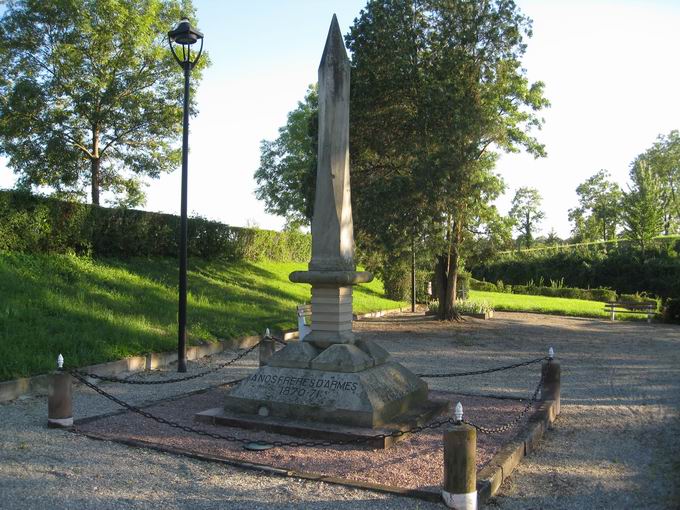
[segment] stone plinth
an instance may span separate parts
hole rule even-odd
[[[373,428],[386,425],[418,404],[427,403],[428,388],[426,384],[398,363],[389,362],[358,372],[330,372],[322,370],[265,366],[239,384],[226,397],[225,410],[244,415],[294,419],[300,421],[328,423]]]

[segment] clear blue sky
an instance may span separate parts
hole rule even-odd
[[[653,143],[657,135],[680,127],[680,69],[677,64],[680,45],[680,1],[582,1],[518,0],[519,7],[534,20],[534,37],[529,40],[525,64],[530,80],[544,80],[552,107],[545,112],[546,124],[539,137],[547,145],[548,157],[538,160],[522,155],[503,156],[497,167],[509,186],[505,196],[497,202],[501,211],[506,213],[515,190],[521,186],[534,186],[541,192],[547,217],[542,226],[546,233],[553,227],[562,237],[569,234],[567,210],[576,205],[575,187],[599,169],[606,168],[625,187],[630,161]],[[289,112],[303,96],[308,85],[316,80],[317,67],[332,14],[336,13],[344,34],[365,3],[361,0],[258,0],[250,2],[196,0],[199,22],[213,64],[204,77],[197,94],[200,112],[191,125],[189,176],[189,211],[235,225],[255,223],[265,228],[280,228],[282,220],[266,215],[262,204],[255,199],[253,174],[259,163],[259,142],[274,138]],[[149,184],[147,209],[177,213],[179,205],[179,170]],[[0,188],[13,185],[9,170],[0,167]]]

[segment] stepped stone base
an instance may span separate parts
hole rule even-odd
[[[245,415],[226,411],[223,407],[213,408],[196,414],[194,419],[199,422],[217,425],[236,427],[280,434],[312,440],[342,440],[346,441],[357,440],[357,446],[379,449],[385,449],[406,438],[409,434],[394,437],[374,438],[377,434],[388,434],[396,430],[406,431],[416,426],[422,426],[449,410],[450,402],[443,400],[429,400],[413,408],[408,412],[384,426],[375,428],[366,428],[335,424],[313,422],[272,417]]]
[[[225,412],[237,414],[369,428],[382,427],[428,402],[428,385],[400,364],[390,361],[361,371],[346,372],[287,367],[267,365],[237,385],[225,398]]]

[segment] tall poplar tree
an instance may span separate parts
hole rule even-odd
[[[660,234],[663,228],[664,220],[663,210],[659,206],[662,195],[662,186],[645,160],[635,162],[631,169],[632,186],[624,198],[623,216],[626,236],[638,246],[643,256],[654,238]]]

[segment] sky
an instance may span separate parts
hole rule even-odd
[[[601,169],[607,169],[626,190],[630,161],[653,144],[657,136],[680,128],[680,68],[677,55],[680,50],[680,1],[516,0],[522,12],[533,19],[533,31],[523,63],[530,81],[545,81],[545,94],[553,106],[544,112],[545,124],[538,137],[547,147],[548,156],[537,160],[525,154],[502,155],[496,167],[509,188],[497,202],[500,212],[507,213],[516,188],[526,186],[538,188],[546,215],[540,230],[546,234],[553,228],[562,238],[569,235],[568,209],[577,206],[576,186]],[[280,229],[284,220],[264,212],[264,204],[256,199],[254,173],[259,164],[260,140],[276,138],[278,128],[286,123],[286,115],[302,99],[309,84],[316,82],[317,69],[332,14],[336,13],[344,34],[365,4],[365,0],[253,0],[249,2],[230,0],[193,0],[212,65],[205,73],[197,91],[199,114],[191,119],[188,198],[189,213],[239,226],[257,225],[263,228]],[[146,210],[179,213],[180,169],[149,182]],[[0,188],[10,188],[15,181],[10,170],[0,160]]]

